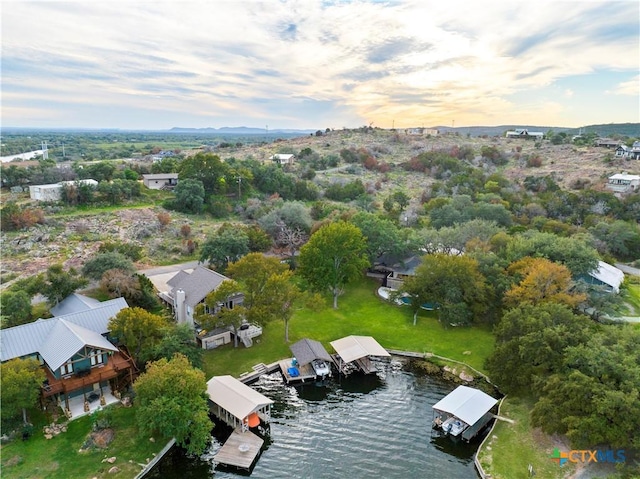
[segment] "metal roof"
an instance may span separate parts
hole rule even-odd
[[[52,371],[56,370],[87,345],[99,349],[117,351],[118,349],[99,333],[62,319],[58,319],[47,336],[47,340],[41,345],[39,352],[43,359]]]
[[[129,306],[123,298],[117,298],[102,303],[99,307],[62,316],[48,319],[40,319],[34,322],[6,329],[0,331],[0,358],[2,362],[15,358],[36,354],[49,347],[50,334],[56,324],[61,320],[95,332],[101,335],[108,333],[108,321],[121,310]],[[62,348],[65,344],[51,340],[53,346]],[[69,335],[69,341],[75,341]]]
[[[230,280],[226,276],[199,265],[189,274],[183,271],[178,272],[175,277],[168,281],[167,284],[173,287],[172,296],[175,297],[175,291],[182,289],[185,293],[185,303],[189,306],[194,307],[199,303],[211,292],[217,289],[224,280]]]
[[[619,288],[624,280],[624,272],[618,268],[603,261],[598,261],[598,269],[589,273],[589,275],[610,286],[617,293],[619,292]]]
[[[436,410],[448,413],[456,417],[469,425],[473,425],[493,407],[498,401],[484,392],[477,389],[459,385],[456,389],[432,406]]]
[[[331,358],[329,354],[320,342],[305,338],[291,345],[290,349],[298,362],[302,367],[316,359],[321,359],[327,361],[331,361]]]
[[[77,293],[73,293],[65,298],[50,310],[51,314],[56,317],[87,310],[97,307],[101,304],[98,300]]]
[[[243,420],[252,413],[275,402],[229,375],[223,376],[213,376],[207,383],[207,390],[210,400],[224,409],[240,420]]]
[[[383,356],[387,357],[391,355],[372,337],[368,336],[349,336],[344,338],[330,342],[332,346],[344,362],[348,363],[367,356]]]
[[[147,180],[166,179],[178,179],[178,173],[163,173],[159,174],[144,174],[142,175],[143,179]]]

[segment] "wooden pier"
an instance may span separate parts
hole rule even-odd
[[[237,468],[249,471],[260,453],[264,440],[249,431],[242,432],[242,428],[236,428],[218,452],[214,457],[214,461],[218,464]]]
[[[289,370],[292,366],[292,357],[287,359],[281,360],[278,363],[283,376],[287,384],[299,382],[314,381],[316,377],[315,371],[310,363],[303,366],[298,365],[294,367],[299,371],[299,376],[291,376]]]

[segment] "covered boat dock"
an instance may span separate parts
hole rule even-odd
[[[341,373],[346,375],[355,370],[359,370],[367,374],[379,372],[379,365],[377,359],[386,358],[390,358],[390,354],[372,337],[368,336],[352,336],[347,337],[330,342],[336,353],[333,357],[334,362]]]
[[[478,434],[493,417],[490,411],[494,407],[498,400],[477,389],[465,386],[458,386],[456,389],[432,406],[434,413],[433,425],[448,434],[455,437],[460,436],[468,442]]]
[[[231,435],[213,459],[217,463],[242,469],[249,470],[259,454],[264,441],[256,435],[249,431],[249,428],[259,427],[261,420],[266,423],[270,417],[270,408],[273,401],[230,375],[212,377],[207,383],[207,391],[210,401],[210,409],[216,417],[235,429]]]
[[[291,345],[290,349],[294,357],[290,359],[286,359],[279,362],[280,368],[287,383],[318,379],[319,375],[318,371],[325,371],[321,379],[327,376],[331,375],[331,366],[333,359],[320,342],[305,338]]]

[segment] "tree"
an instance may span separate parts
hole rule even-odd
[[[243,305],[236,305],[232,308],[225,308],[224,305],[228,300],[228,298],[237,295],[241,290],[240,284],[233,280],[224,280],[218,287],[218,288],[207,295],[204,302],[209,311],[205,312],[202,306],[197,307],[195,319],[206,329],[214,329],[221,326],[232,326],[234,335],[234,347],[238,348],[238,331],[241,325],[247,321],[247,308]],[[263,318],[256,318],[261,321]]]
[[[179,353],[187,358],[192,366],[201,369],[203,364],[203,349],[198,346],[195,341],[193,328],[187,324],[172,324],[169,325],[162,338],[155,348],[153,355],[155,360],[163,358],[169,360]]]
[[[289,269],[288,265],[282,263],[275,257],[267,257],[260,253],[250,253],[237,261],[229,265],[226,271],[228,275],[240,284],[240,288],[244,294],[244,306],[250,311],[255,309],[257,311],[264,308],[269,302],[271,293],[268,287],[268,282],[271,276],[285,272]],[[262,311],[257,314],[264,314]]]
[[[292,271],[284,271],[278,274],[274,274],[270,276],[267,282],[267,290],[271,292],[270,297],[270,309],[276,317],[283,320],[284,324],[284,336],[285,342],[289,342],[289,322],[294,312],[294,303],[301,297],[301,293],[297,286],[290,280],[293,275]]]
[[[573,275],[588,274],[597,268],[599,256],[596,250],[590,246],[584,236],[576,235],[570,238],[566,237],[561,237],[551,233],[545,233],[530,230],[511,239],[507,245],[505,256],[510,262],[514,262],[526,256],[546,258],[551,261],[566,265]]]
[[[508,272],[522,279],[504,294],[504,303],[507,308],[526,303],[535,305],[545,302],[564,304],[573,308],[586,299],[586,295],[572,292],[572,281],[571,274],[567,267],[542,258],[526,257],[509,265]]]
[[[97,255],[85,263],[82,269],[82,273],[86,276],[94,280],[100,280],[107,271],[115,269],[127,272],[131,274],[135,273],[135,268],[131,260],[118,251],[110,251],[109,252],[101,253]]]
[[[3,421],[14,418],[22,411],[24,424],[27,424],[27,420],[26,409],[35,406],[39,397],[41,386],[46,376],[38,361],[32,358],[24,359],[17,358],[3,363],[0,367],[0,382],[2,394],[2,401],[1,416]]]
[[[153,357],[153,352],[160,342],[169,323],[164,317],[150,313],[141,308],[133,307],[123,309],[115,315],[110,321],[108,326],[111,336],[115,338],[126,346],[132,356],[140,366],[147,360]]]
[[[573,314],[565,304],[543,303],[539,305],[525,304],[506,312],[495,328],[496,343],[494,351],[487,360],[486,365],[492,379],[505,393],[540,394],[539,384],[551,374],[560,371],[564,358],[565,348],[586,341],[592,326],[587,318]]]
[[[356,226],[341,220],[324,226],[314,233],[309,240],[301,249],[298,270],[301,276],[313,287],[317,289],[328,288],[333,297],[333,306],[336,310],[338,306],[338,296],[342,294],[346,285],[360,276],[369,263],[366,254],[366,241],[362,233]]]
[[[232,229],[223,225],[218,232],[211,237],[203,244],[201,253],[200,262],[208,261],[222,271],[225,271],[228,263],[236,261],[249,252],[249,239],[245,232]]]
[[[566,348],[562,370],[548,378],[542,389],[541,397],[532,410],[532,423],[548,433],[566,434],[575,448],[587,448],[597,444],[605,444],[615,449],[624,448],[637,448],[640,444],[640,355],[638,347],[640,340],[640,331],[630,326],[617,326],[605,326],[581,342]]]
[[[159,433],[166,438],[175,438],[177,443],[191,454],[202,454],[208,446],[213,425],[209,417],[207,389],[204,373],[191,365],[186,357],[177,353],[170,361],[164,358],[149,364],[145,373],[141,374],[134,384],[138,408],[136,415],[138,425],[145,434]]]
[[[174,190],[175,194],[175,198],[172,203],[173,208],[179,211],[187,213],[192,213],[196,214],[201,212],[203,208],[205,196],[205,190],[201,180],[185,178],[179,181]]]
[[[414,310],[414,325],[419,306],[425,303],[430,303],[437,306],[440,320],[447,324],[467,324],[473,321],[479,321],[486,309],[486,304],[489,291],[489,287],[479,269],[477,261],[467,256],[455,256],[439,253],[423,256],[421,264],[415,269],[415,275],[407,278],[400,291],[408,294],[411,298],[411,303]]]
[[[202,198],[215,194],[225,194],[227,189],[227,182],[226,178],[230,172],[230,168],[218,156],[211,153],[197,153],[196,155],[185,158],[179,165],[180,183],[179,181],[178,186],[185,180],[197,181],[203,186],[205,195]],[[176,190],[176,198],[178,197]]]
[[[398,253],[402,243],[401,236],[398,228],[393,222],[374,213],[362,212],[357,212],[349,221],[359,228],[366,239],[366,250],[370,261],[373,262],[382,255],[389,254],[393,255]]]
[[[4,291],[0,296],[0,310],[4,318],[2,322],[2,328],[8,328],[31,322],[32,318],[31,311],[31,298],[24,290],[17,290],[15,291]]]
[[[64,271],[62,265],[51,265],[47,270],[44,276],[42,285],[41,294],[47,298],[50,304],[55,305],[78,289],[88,284],[88,281],[80,276],[74,268],[70,268],[68,271]]]

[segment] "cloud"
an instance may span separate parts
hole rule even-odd
[[[640,90],[640,75],[636,75],[635,77],[628,81],[622,82],[617,85],[615,89],[611,91],[607,89],[606,94],[633,96],[638,97]]]
[[[45,122],[59,114],[60,121],[72,121],[74,126],[112,126],[146,128],[175,126],[171,118],[193,119],[189,126],[225,126],[230,118],[285,127],[315,128],[317,120],[329,125],[329,115],[337,115],[333,124],[357,126],[373,121],[378,125],[450,124],[453,115],[457,125],[503,123],[505,118],[540,116],[540,123],[569,121],[570,84],[557,96],[532,105],[521,98],[536,97],[561,79],[580,75],[584,82],[611,71],[638,73],[638,20],[640,8],[636,2],[574,1],[538,1],[534,8],[522,8],[522,3],[497,1],[445,2],[422,0],[328,2],[320,0],[285,0],[277,2],[199,2],[186,0],[169,2],[118,1],[102,2],[15,1],[3,3],[2,28],[3,124],[23,125],[26,119],[36,124],[39,109],[20,117],[25,92],[43,104],[68,104],[64,115],[53,110],[41,116]],[[622,117],[621,109],[608,105],[593,110],[594,122],[633,121]],[[637,77],[609,92],[638,97]],[[119,125],[101,124],[100,110],[108,107]]]

